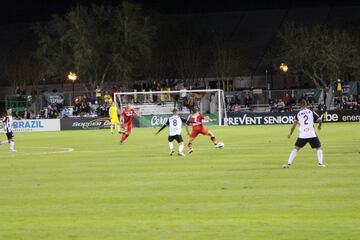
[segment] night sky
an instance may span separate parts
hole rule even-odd
[[[133,0],[129,2],[141,3],[144,7],[145,11],[152,12],[156,12],[164,14],[181,14],[205,12],[214,12],[235,11],[250,10],[265,9],[311,7],[327,7],[353,5],[360,5],[359,1],[351,0],[326,1],[312,0],[297,0],[265,1],[253,0],[249,1],[237,0],[218,0],[217,3],[210,0],[152,0]],[[0,10],[0,24],[33,22],[49,20],[53,14],[64,14],[69,8],[77,3],[88,5],[91,3],[101,3],[116,4],[122,1],[120,0],[101,0],[29,0],[11,0],[13,1],[2,2]]]

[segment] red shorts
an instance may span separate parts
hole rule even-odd
[[[192,131],[190,135],[191,138],[195,138],[199,135],[197,134],[207,135],[208,133],[208,129],[203,126],[199,127],[193,127]]]
[[[125,132],[127,132],[127,134],[130,134],[132,130],[133,125],[132,122],[128,122],[130,123],[124,123],[123,129],[124,127]]]

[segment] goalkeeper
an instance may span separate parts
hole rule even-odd
[[[109,104],[110,102],[109,114],[111,126],[110,124],[111,135],[112,134],[114,133],[114,128],[116,128],[119,134],[121,134],[120,123],[118,116],[118,110],[115,102],[114,102],[110,99]]]

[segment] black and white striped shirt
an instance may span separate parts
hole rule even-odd
[[[6,133],[8,133],[12,132],[13,128],[12,126],[13,124],[13,120],[12,116],[7,116],[3,118],[2,122],[5,123],[5,127],[4,129]]]

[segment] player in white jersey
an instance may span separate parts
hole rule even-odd
[[[15,152],[16,151],[14,148],[15,142],[15,138],[13,132],[13,126],[12,109],[10,108],[8,109],[7,110],[7,114],[2,120],[2,121],[5,125],[4,130],[8,140],[2,141],[1,140],[0,145],[9,144],[10,146],[10,150],[11,152]]]
[[[169,131],[168,142],[170,150],[170,155],[173,155],[174,151],[173,139],[177,141],[179,145],[178,154],[180,156],[186,156],[183,152],[184,146],[183,139],[181,135],[182,127],[182,123],[184,122],[185,124],[186,120],[178,115],[178,111],[174,108],[172,111],[173,114],[161,128],[157,131],[155,135],[159,134],[166,126],[169,126]]]
[[[317,135],[314,128],[314,123],[318,121],[318,130],[321,130],[322,117],[320,117],[314,112],[306,108],[307,103],[304,99],[300,103],[301,109],[295,117],[294,123],[288,136],[290,138],[295,129],[298,123],[300,126],[299,133],[299,137],[298,137],[293,150],[291,152],[287,164],[282,165],[284,168],[288,168],[292,165],[293,161],[296,156],[298,151],[308,143],[310,143],[311,147],[317,149],[318,167],[326,167],[323,163],[323,153],[321,148],[321,144]]]

